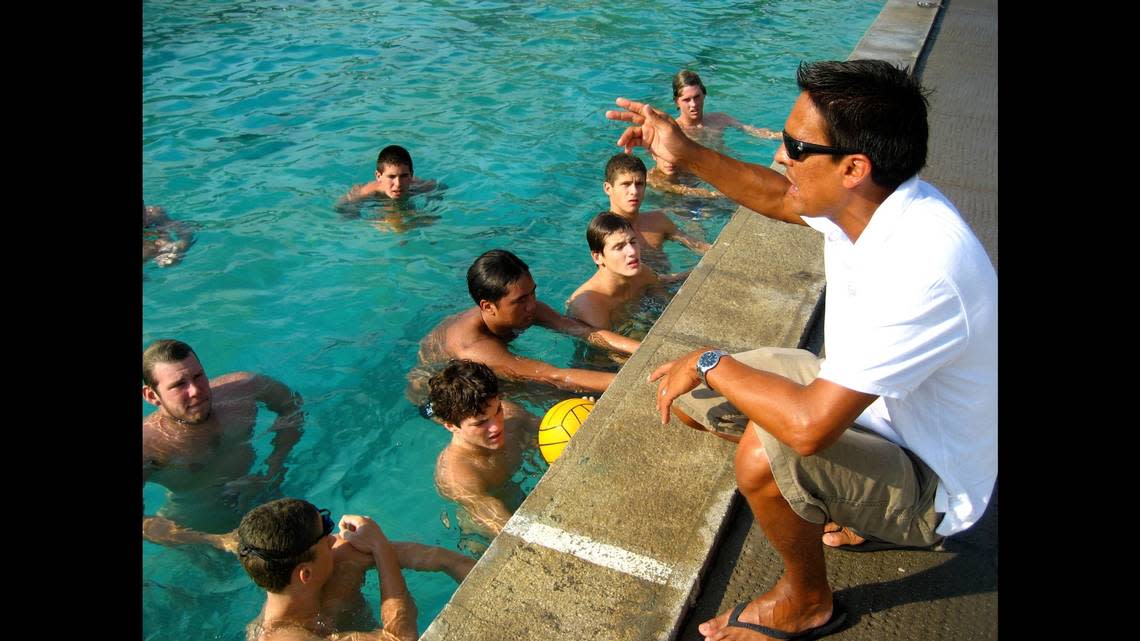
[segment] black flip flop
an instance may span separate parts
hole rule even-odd
[[[818,639],[838,631],[846,620],[846,612],[837,602],[833,602],[833,611],[829,621],[817,627],[793,633],[777,630],[760,625],[740,621],[739,616],[749,603],[745,602],[737,605],[731,612],[727,627],[737,627],[758,632],[772,638],[790,641]]]

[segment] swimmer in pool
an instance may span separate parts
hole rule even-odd
[[[340,534],[332,534],[334,524],[327,510],[319,510],[307,501],[285,497],[257,507],[244,516],[235,534],[235,549],[244,570],[259,587],[266,589],[266,601],[259,615],[246,627],[246,638],[250,641],[306,641],[325,638],[388,641],[412,641],[418,637],[416,604],[402,575],[401,569],[444,571],[460,583],[473,566],[475,561],[459,553],[432,546],[437,558],[421,567],[408,567],[400,548],[403,544],[390,542],[378,524],[367,516],[346,514],[339,519]],[[383,627],[378,627],[373,612],[361,593],[366,571],[374,567],[379,573],[379,611]]]
[[[361,203],[367,200],[378,200],[385,206],[383,218],[379,222],[378,228],[384,230],[384,223],[394,231],[401,232],[418,225],[409,225],[405,219],[408,209],[406,201],[408,196],[429,192],[437,188],[437,182],[433,180],[422,180],[414,177],[413,162],[410,153],[403,147],[396,145],[389,145],[381,150],[376,160],[375,180],[367,183],[353,186],[348,193],[341,197],[333,207],[343,215],[354,216],[359,215]]]
[[[742,123],[728,114],[721,112],[706,113],[703,108],[707,92],[698,74],[687,70],[682,70],[673,78],[673,92],[674,102],[679,110],[679,115],[675,119],[687,136],[692,139],[707,145],[716,143],[726,127],[732,127],[759,138],[773,140],[782,140],[782,133],[765,128],[756,127]]]
[[[675,119],[687,136],[707,146],[718,148],[722,146],[722,136],[725,128],[732,127],[759,138],[773,140],[782,140],[781,132],[745,124],[723,112],[704,112],[704,105],[707,91],[698,74],[684,69],[673,77],[673,99],[680,113]],[[699,197],[720,197],[720,193],[714,190],[701,188],[691,184],[695,178],[672,163],[653,155],[656,164],[648,174],[647,181],[650,186],[661,191]]]
[[[159,408],[144,419],[142,427],[143,482],[152,481],[167,488],[167,502],[156,516],[142,516],[143,538],[162,545],[205,543],[232,553],[235,540],[223,535],[232,531],[245,511],[276,491],[286,472],[285,459],[301,437],[304,418],[301,396],[270,377],[248,372],[229,373],[209,380],[192,348],[181,341],[165,339],[153,341],[143,353],[143,399]],[[251,443],[259,402],[278,415],[269,430],[274,436],[263,474],[250,474],[257,455]]]
[[[668,271],[669,267],[662,250],[665,240],[676,241],[698,254],[704,254],[712,245],[683,233],[668,216],[660,210],[639,212],[644,198],[646,182],[646,167],[640,159],[632,154],[618,153],[609,159],[606,165],[603,189],[609,199],[611,212],[629,220],[637,234],[641,250],[646,253],[645,259],[660,271]]]
[[[452,439],[437,458],[435,470],[436,489],[441,496],[456,503],[460,508],[459,518],[461,530],[468,524],[486,538],[494,538],[503,528],[524,497],[522,490],[512,477],[522,464],[524,451],[537,446],[538,418],[518,405],[503,399],[495,373],[486,365],[468,360],[455,359],[429,380],[429,396],[434,419],[451,433]]]
[[[635,231],[628,220],[610,212],[600,212],[588,225],[586,236],[592,259],[597,266],[597,271],[571,295],[567,302],[567,315],[580,320],[594,327],[614,330],[629,318],[631,305],[637,303],[650,289],[662,290],[661,284],[682,280],[688,276],[688,272],[660,276],[650,267],[641,262],[639,242]]]
[[[536,325],[581,339],[600,348],[631,355],[640,342],[603,329],[597,329],[574,319],[561,315],[536,297],[537,288],[526,264],[511,252],[496,249],[484,253],[475,260],[467,272],[468,291],[477,306],[445,319],[421,340],[419,354],[420,364],[409,373],[408,399],[418,405],[425,394],[423,380],[436,371],[434,367],[456,357],[484,363],[501,379],[531,382],[570,391],[603,392],[613,380],[615,373],[573,368],[560,368],[545,362],[514,355],[507,345],[529,327]]]
[[[144,204],[142,225],[143,229],[143,262],[152,259],[159,267],[166,267],[179,263],[195,240],[195,236],[191,226],[184,222],[171,220],[163,207],[157,206],[148,206]]]

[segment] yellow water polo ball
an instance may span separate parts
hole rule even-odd
[[[582,398],[572,398],[560,402],[553,406],[544,416],[539,427],[538,438],[540,451],[544,459],[549,463],[553,463],[561,454],[566,445],[594,408],[595,402]]]

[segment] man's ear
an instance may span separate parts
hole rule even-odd
[[[446,422],[448,421],[443,421],[442,424],[449,432],[456,433],[460,431],[460,427],[452,423]]]
[[[612,191],[613,187],[608,181],[603,181],[603,189],[607,196],[612,195]]]
[[[304,562],[299,564],[298,564],[294,570],[294,575],[299,579],[301,583],[306,584],[312,580],[313,575],[310,562]]]
[[[603,254],[598,252],[591,251],[591,256],[594,262],[598,267],[602,267],[603,263]]]
[[[155,390],[148,385],[144,384],[142,388],[142,394],[145,401],[156,406],[161,406],[161,399]]]
[[[864,154],[853,154],[846,157],[843,170],[844,174],[844,187],[851,189],[856,187],[864,181],[871,179],[872,163],[868,156]]]
[[[497,313],[497,308],[495,304],[485,299],[479,301],[478,307],[482,311],[493,316]]]
[[[376,182],[377,181],[381,180],[382,175],[380,170],[376,170],[374,174]]]

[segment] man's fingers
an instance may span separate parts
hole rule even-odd
[[[657,396],[657,404],[659,411],[662,425],[668,424],[669,420],[669,414],[671,403],[673,399],[668,392],[667,380],[663,380],[659,386],[659,390]]]
[[[611,120],[629,122],[639,125],[644,122],[644,117],[638,114],[626,111],[610,110],[605,111],[605,117]]]
[[[648,382],[654,382],[662,376],[669,371],[673,364],[673,361],[668,361],[657,368],[649,375]]]

